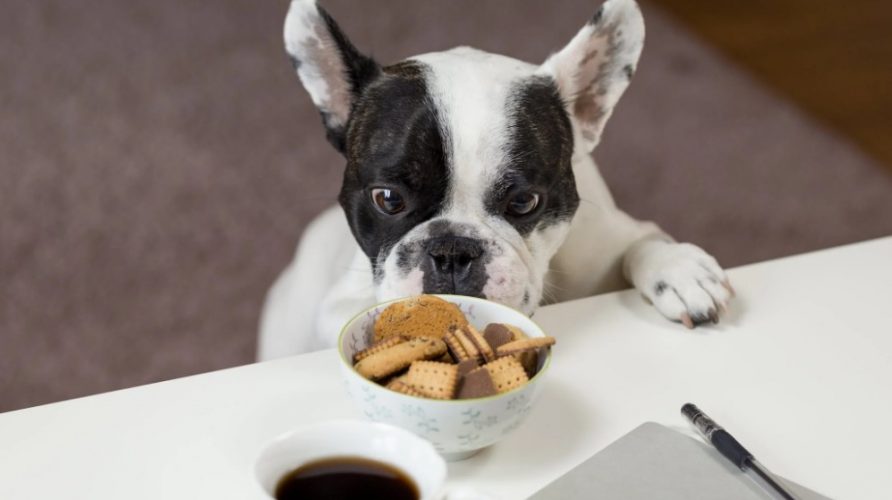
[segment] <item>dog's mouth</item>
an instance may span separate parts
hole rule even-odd
[[[416,244],[414,252],[401,248],[396,249],[381,268],[384,269],[377,287],[378,299],[382,301],[421,294],[445,294],[477,297],[500,303],[528,313],[534,311],[539,294],[535,282],[526,264],[509,250],[488,248],[495,244],[491,242],[479,243],[460,237]]]

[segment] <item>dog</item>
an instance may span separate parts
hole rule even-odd
[[[607,0],[566,45],[539,66],[466,47],[416,56],[384,67],[355,48],[328,13],[311,0],[292,0],[285,22],[285,46],[298,76],[319,111],[329,141],[347,159],[338,205],[321,214],[305,231],[294,258],[269,291],[261,320],[258,357],[263,360],[334,346],[341,328],[352,316],[379,302],[428,292],[484,297],[531,314],[540,306],[634,286],[664,317],[691,327],[718,320],[734,293],[718,261],[696,245],[676,242],[652,223],[637,221],[617,208],[591,156],[609,117],[634,74],[644,40],[644,21],[635,0]]]

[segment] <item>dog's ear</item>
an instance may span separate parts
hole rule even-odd
[[[554,79],[571,115],[580,127],[583,140],[589,152],[598,144],[605,124],[617,102],[628,85],[633,74],[644,42],[644,22],[639,8],[634,0],[608,0],[567,45],[559,52],[549,57],[537,72]]]
[[[339,151],[344,152],[346,128],[352,107],[364,88],[380,74],[380,68],[375,61],[359,52],[346,37],[328,13],[316,5],[315,0],[293,0],[285,20],[284,37],[286,50],[300,79],[320,112],[329,140]]]

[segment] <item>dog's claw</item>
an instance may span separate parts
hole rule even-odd
[[[722,286],[727,290],[732,298],[736,296],[736,292],[728,280],[725,280],[721,282]]]
[[[636,286],[666,318],[682,324],[690,330],[700,325],[717,324],[725,313],[727,304],[736,292],[715,260],[698,247],[688,244],[652,243],[648,248],[648,254],[641,258],[644,262],[638,262],[630,272]]]

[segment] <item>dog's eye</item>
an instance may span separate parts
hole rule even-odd
[[[538,194],[529,192],[523,192],[514,195],[509,199],[506,210],[509,215],[518,216],[528,215],[536,209],[539,203],[540,198]]]
[[[371,191],[372,200],[378,209],[383,213],[389,215],[397,214],[405,209],[405,203],[403,198],[399,193],[394,190],[385,188],[376,188]]]

